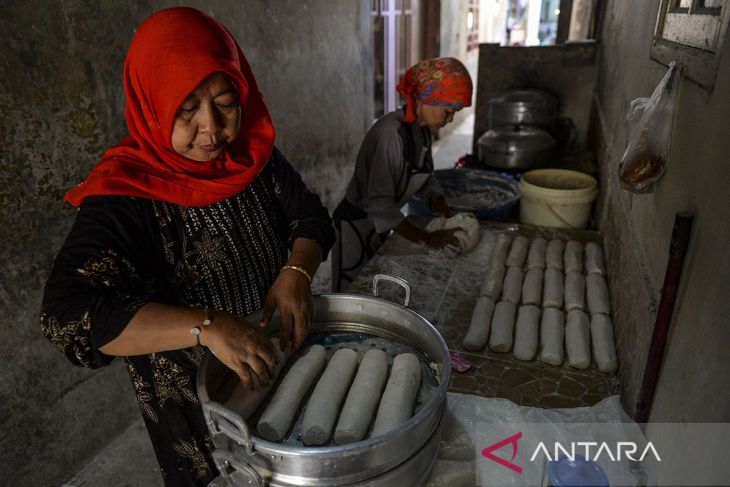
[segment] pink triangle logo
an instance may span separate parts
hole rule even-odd
[[[481,455],[497,463],[518,473],[522,474],[522,468],[512,462],[516,457],[518,450],[518,440],[522,438],[522,431],[512,436],[506,438],[482,450]],[[512,444],[512,458],[508,461],[493,454],[492,452],[508,444]]]

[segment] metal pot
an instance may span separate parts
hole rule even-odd
[[[223,374],[231,372],[209,353],[203,358],[197,377],[198,393],[206,421],[216,447],[214,458],[223,477],[236,485],[311,486],[393,485],[396,479],[399,486],[422,485],[424,476],[429,473],[440,444],[440,426],[446,404],[446,394],[450,379],[450,361],[448,349],[440,334],[427,320],[406,307],[410,296],[410,288],[402,279],[379,275],[373,281],[375,297],[352,294],[327,294],[314,297],[315,314],[311,334],[346,333],[371,335],[392,343],[394,347],[412,347],[421,357],[423,369],[433,371],[434,382],[431,395],[417,408],[414,416],[396,429],[384,435],[341,446],[310,447],[271,442],[259,437],[240,416],[220,403],[218,394]],[[378,282],[383,279],[399,283],[407,289],[404,306],[377,297]]]
[[[545,165],[553,154],[556,142],[554,138],[547,131],[534,127],[517,125],[497,127],[486,132],[477,140],[479,160],[487,166],[505,169],[517,169],[524,170],[536,168]]]
[[[537,90],[516,90],[506,92],[491,99],[489,106],[489,128],[511,125],[529,125],[551,130],[557,115],[557,100],[550,94]]]

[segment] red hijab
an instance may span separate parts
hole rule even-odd
[[[126,96],[126,120],[130,135],[105,153],[85,181],[68,192],[64,198],[76,207],[87,197],[94,195],[126,195],[165,201],[187,206],[206,206],[228,198],[240,192],[255,179],[270,158],[275,134],[273,123],[248,63],[232,35],[218,22],[200,11],[190,8],[170,8],[156,13],[143,22],[132,40],[124,67],[124,85]],[[240,131],[237,138],[219,158],[207,162],[192,161],[175,152],[170,142],[176,111],[192,91],[214,72],[224,72],[236,83],[240,97],[242,117]]]
[[[397,91],[406,98],[406,112],[403,120],[408,123],[413,123],[416,119],[416,100],[431,105],[452,107],[457,110],[471,105],[472,92],[473,88],[470,76],[464,65],[458,59],[447,57],[421,61],[407,70],[397,87]]]

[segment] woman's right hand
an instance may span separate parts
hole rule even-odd
[[[259,386],[266,387],[274,373],[276,357],[274,345],[268,337],[264,335],[259,328],[232,314],[216,311],[214,316],[212,325],[203,328],[200,337],[201,344],[208,347],[217,358],[236,373],[247,388],[251,390]]]
[[[426,234],[423,240],[427,246],[437,249],[441,249],[449,245],[459,246],[459,242],[455,234],[458,231],[462,231],[462,229],[458,227],[450,229],[433,231]]]

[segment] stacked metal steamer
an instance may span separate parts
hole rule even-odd
[[[557,100],[547,93],[537,90],[513,90],[501,94],[490,100],[489,113],[489,130],[479,137],[477,144],[480,162],[489,168],[508,170],[523,171],[543,166],[548,163],[555,149],[556,142],[550,132],[553,128],[557,115]]]
[[[610,316],[610,305],[602,247],[594,242],[582,243],[572,240],[566,242],[560,239],[547,240],[541,237],[530,240],[524,236],[513,237],[499,233],[490,261],[463,345],[467,350],[481,350],[488,344],[492,351],[502,353],[512,352],[517,359],[525,361],[539,360],[550,365],[562,365],[566,356],[568,366],[586,370],[593,361],[600,372],[613,373],[617,367],[613,326]]]
[[[308,341],[299,353],[290,360],[267,396],[253,412],[244,411],[235,399],[240,382],[233,372],[209,354],[203,359],[198,375],[198,391],[206,421],[216,448],[213,457],[226,485],[315,486],[384,486],[388,485],[419,486],[426,483],[440,444],[442,419],[446,405],[446,393],[450,379],[450,360],[447,347],[437,330],[425,319],[406,307],[411,292],[406,282],[399,279],[380,275],[374,279],[374,297],[351,294],[334,294],[314,296],[315,317]],[[392,364],[396,356],[416,356],[420,367],[420,383],[411,417],[385,433],[373,432],[375,425],[369,420],[369,429],[363,440],[338,445],[331,439],[321,446],[304,445],[304,425],[309,405],[321,382],[327,382],[328,369],[337,369],[342,356],[356,354],[360,368],[367,352],[380,349],[387,356],[390,370],[386,393],[395,374]],[[265,440],[279,436],[261,431],[262,415],[275,399],[276,393],[301,358],[319,347],[325,347],[326,364],[295,410],[293,423],[279,440]],[[395,281],[407,289],[404,307],[377,297],[378,280]],[[275,336],[278,330],[273,325],[270,335]],[[382,390],[371,392],[379,398]]]

